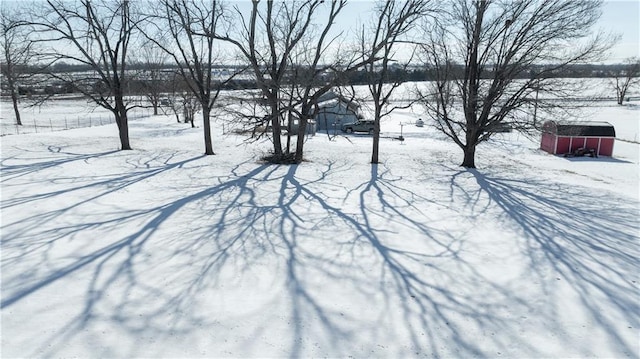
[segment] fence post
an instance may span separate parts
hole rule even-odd
[[[68,125],[66,115],[64,119],[65,119],[65,130],[68,130]]]
[[[38,133],[36,121],[35,117],[34,119],[34,125],[35,133]]]
[[[51,132],[53,132],[53,129],[52,120],[50,117],[50,124]]]

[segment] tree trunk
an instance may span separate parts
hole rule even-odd
[[[620,88],[620,90],[618,92],[617,104],[620,105],[622,105],[624,100],[624,98],[626,95],[626,89],[622,88]]]
[[[273,139],[274,149],[274,156],[278,157],[282,156],[283,152],[282,153],[281,132],[281,128],[279,116],[279,112],[277,107],[271,106],[271,122]]]
[[[464,157],[463,161],[461,165],[462,166],[466,168],[476,168],[475,163],[475,151],[476,147],[475,144],[471,145],[468,144],[464,149],[463,147]]]
[[[123,98],[116,96],[116,104],[114,114],[116,118],[116,123],[118,127],[119,132],[119,136],[121,144],[121,150],[130,150],[132,149],[130,145],[129,140],[128,122],[127,113]]]
[[[379,95],[374,95],[375,106],[374,123],[373,143],[371,164],[379,164],[379,149],[380,127],[380,120],[382,108],[380,102]]]
[[[624,82],[622,81],[617,77],[615,78],[616,84],[616,89],[617,103],[618,105],[622,105],[626,90],[625,89]]]
[[[11,92],[11,96],[16,119],[16,125],[22,126],[21,118],[18,105],[18,97],[16,91],[12,87]]]
[[[121,144],[121,150],[130,150],[132,149],[129,142],[128,122],[126,114],[124,116],[118,113],[116,115],[116,121],[118,128],[119,132],[119,136]]]
[[[303,159],[303,149],[306,130],[307,120],[303,114],[299,120],[298,127],[297,140],[296,144],[295,161],[297,163],[301,163]]]
[[[291,135],[292,127],[292,115],[289,111],[287,118],[287,128],[286,147],[286,154],[290,154],[291,152],[291,141],[292,133]]]
[[[213,155],[215,154],[213,150],[212,143],[210,120],[210,110],[203,107],[203,125],[204,131],[205,151],[205,155]],[[193,121],[192,124],[193,126]]]
[[[379,150],[380,128],[380,123],[379,119],[375,121],[374,126],[373,143],[372,156],[371,163],[374,164],[378,164],[379,162]]]

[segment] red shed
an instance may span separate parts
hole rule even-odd
[[[615,131],[613,126],[606,122],[562,122],[548,121],[543,124],[541,143],[541,149],[552,154],[565,154],[574,153],[577,149],[582,148],[588,150],[593,150],[599,156],[612,156],[615,137]]]

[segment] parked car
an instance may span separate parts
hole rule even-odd
[[[341,130],[346,133],[361,132],[366,132],[370,134],[374,133],[374,120],[359,120],[354,123],[349,123],[341,125]]]
[[[424,125],[424,121],[422,119],[418,119],[415,123],[416,126],[419,127],[423,127]]]

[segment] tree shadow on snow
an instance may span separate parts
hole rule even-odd
[[[639,232],[637,204],[622,198],[612,198],[615,194],[574,185],[538,179],[514,177],[508,173],[494,174],[484,174],[476,170],[460,171],[452,177],[451,186],[452,197],[465,200],[467,207],[476,207],[475,213],[492,212],[498,222],[518,233],[517,241],[522,257],[526,259],[526,269],[517,281],[521,283],[529,283],[530,288],[540,286],[546,300],[543,308],[537,308],[537,316],[544,318],[549,324],[549,331],[559,333],[566,329],[558,322],[572,310],[575,316],[584,314],[590,324],[590,329],[582,329],[587,333],[597,336],[604,336],[610,346],[627,355],[638,352],[637,343],[630,343],[624,339],[623,330],[636,330],[640,324],[640,309],[636,282],[640,247],[637,236]],[[590,348],[573,348],[580,356],[594,356]],[[579,300],[570,302],[573,308],[567,308],[567,294],[576,295]],[[470,174],[475,180],[475,186],[464,181]]]
[[[16,156],[3,158],[0,164],[2,171],[1,180],[3,184],[27,175],[52,168],[62,166],[66,164],[78,161],[90,161],[94,159],[120,152],[116,150],[93,153],[76,153],[65,150],[63,146],[46,145],[49,155],[41,155],[39,151],[31,149],[19,148],[20,153],[19,157],[29,156],[32,154],[37,157],[26,163],[12,163],[15,162],[21,162]],[[59,158],[52,159],[51,155]]]
[[[175,297],[152,285],[148,285],[140,278],[145,276],[140,270],[145,264],[144,257],[150,256],[149,243],[168,219],[174,217],[183,208],[196,200],[213,196],[234,187],[242,188],[251,176],[264,170],[266,166],[259,167],[247,175],[175,200],[140,209],[130,210],[116,210],[97,215],[99,219],[51,227],[48,223],[61,221],[75,209],[93,201],[99,200],[141,182],[149,181],[166,173],[180,168],[203,156],[181,160],[173,160],[174,154],[170,154],[158,165],[159,158],[152,158],[139,163],[135,169],[118,175],[92,178],[84,185],[65,190],[46,192],[36,195],[12,198],[3,203],[3,210],[13,210],[26,204],[31,205],[45,199],[58,199],[64,206],[55,210],[38,212],[16,223],[3,224],[2,248],[3,281],[2,310],[6,311],[24,301],[34,294],[46,288],[62,285],[65,280],[84,275],[90,277],[83,295],[84,306],[77,314],[62,322],[44,342],[33,340],[41,343],[34,351],[34,355],[53,355],[81,332],[98,323],[108,322],[133,334],[148,330],[153,338],[154,318],[180,309],[181,302],[194,289],[188,286]],[[118,227],[135,228],[135,231],[120,238],[101,238],[93,239],[84,234]],[[206,257],[209,266],[223,262],[227,257],[225,248],[221,245],[218,251]],[[127,311],[133,308],[149,308],[149,303],[156,303],[166,301],[163,306],[139,315],[128,315]],[[88,250],[70,248],[68,253],[59,253],[60,248],[71,242],[87,242]],[[92,194],[89,198],[79,197],[76,203],[66,194],[88,188]],[[100,307],[113,300],[116,295],[113,311],[107,312]],[[7,274],[12,266],[28,267],[19,273]],[[107,348],[102,348],[104,355],[116,355]],[[223,219],[218,229],[222,230],[225,224]],[[235,241],[231,241],[223,245],[231,247]],[[186,252],[198,248],[180,248]],[[198,288],[198,280],[189,285]],[[79,160],[75,157],[64,161]],[[179,331],[171,329],[172,335]],[[167,328],[165,322],[160,327]],[[242,238],[239,234],[234,240]]]
[[[76,295],[67,299],[82,305],[45,334],[33,333],[34,350],[29,356],[73,355],[65,347],[92,336],[91,352],[97,356],[125,357],[162,355],[153,343],[184,343],[193,335],[206,337],[207,356],[247,356],[271,346],[279,356],[493,356],[486,348],[506,349],[515,345],[521,353],[541,354],[536,347],[509,330],[517,331],[506,306],[530,309],[534,306],[510,287],[495,282],[466,259],[465,249],[471,239],[443,218],[458,212],[428,190],[417,193],[385,165],[373,165],[358,187],[340,187],[332,176],[351,171],[351,165],[337,163],[317,164],[318,172],[300,171],[298,166],[239,164],[227,175],[210,176],[196,158],[182,159],[174,153],[151,159],[140,153],[128,172],[88,179],[72,190],[93,193],[53,210],[38,211],[18,223],[3,225],[3,311],[18,308],[38,292],[74,285]],[[581,193],[580,209],[555,197],[553,185],[490,177],[471,170],[451,176],[451,201],[467,200],[465,206],[489,208],[523,232],[522,250],[530,257],[531,276],[543,277],[549,266],[566,278],[601,325],[614,329],[606,317],[597,313],[602,301],[612,301],[619,311],[639,312],[632,293],[622,285],[624,273],[635,264],[637,249],[629,209],[600,208],[597,219],[581,220],[596,211],[596,195]],[[167,195],[126,206],[89,207],[93,215],[79,223],[69,223],[65,217],[132,189],[161,183]],[[64,192],[53,189],[3,202],[3,211],[63,198]],[[97,334],[106,327],[121,339],[116,348]],[[461,185],[458,178],[471,172],[478,185]],[[51,303],[52,307],[69,314],[65,303]],[[622,253],[618,241],[627,242],[632,251]],[[613,329],[609,335],[620,345],[626,345]],[[499,328],[505,329],[502,337],[490,334]],[[546,283],[545,291],[554,292],[554,283]],[[191,185],[206,177],[207,185]],[[630,323],[637,327],[637,316]]]

